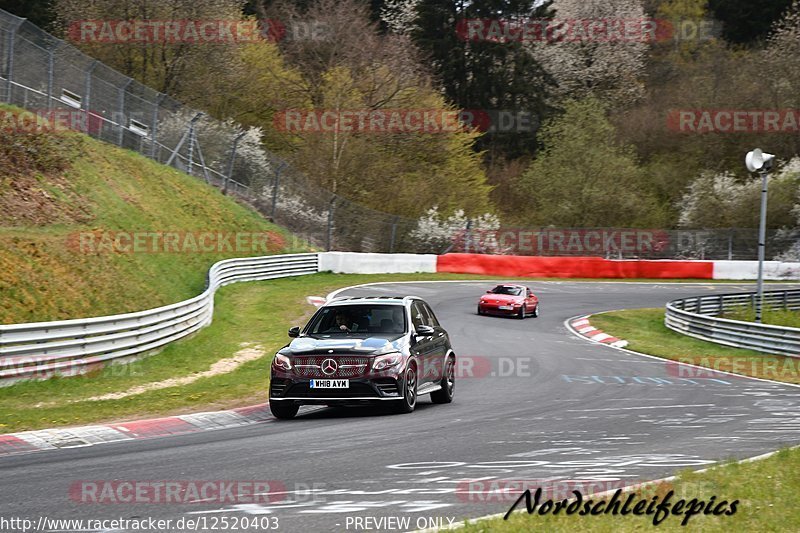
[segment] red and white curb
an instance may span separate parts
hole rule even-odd
[[[227,429],[259,423],[272,419],[267,403],[223,411],[205,412],[153,419],[101,425],[37,430],[0,435],[0,456],[49,450],[90,446],[115,442],[171,436],[212,430]]]
[[[582,336],[592,341],[620,348],[627,346],[628,341],[620,339],[611,335],[604,333],[603,331],[591,326],[589,319],[590,315],[571,320],[569,325],[578,333]]]

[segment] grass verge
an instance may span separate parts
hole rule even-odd
[[[800,359],[778,355],[728,347],[682,335],[667,328],[664,324],[664,310],[660,308],[616,311],[594,315],[590,319],[593,326],[611,335],[628,341],[627,349],[672,360],[748,376],[800,384]]]
[[[307,295],[325,295],[336,288],[369,282],[390,281],[486,279],[475,275],[439,274],[351,275],[324,273],[315,275],[229,285],[216,293],[213,323],[189,338],[170,344],[161,353],[124,365],[115,365],[83,376],[24,382],[0,388],[0,433],[137,418],[204,410],[221,409],[262,402],[267,400],[268,367],[275,352],[288,341],[286,331],[290,326],[304,323],[315,308],[304,301]],[[117,399],[87,400],[96,396],[125,391],[135,387],[206,371],[219,360],[232,357],[244,347],[261,350],[264,355],[246,363],[229,372],[198,379],[190,384],[149,391]]]
[[[511,515],[507,521],[500,518],[483,520],[466,526],[462,531],[466,533],[488,532],[511,533],[533,531],[564,532],[583,531],[604,532],[633,531],[698,531],[711,532],[750,531],[797,531],[800,519],[800,454],[800,449],[783,450],[768,458],[753,462],[723,464],[703,473],[683,472],[674,481],[641,488],[637,496],[649,500],[657,495],[662,502],[669,491],[675,491],[670,501],[674,505],[680,498],[688,502],[695,498],[699,501],[709,502],[712,496],[716,496],[714,506],[727,499],[728,504],[738,499],[736,512],[728,517],[700,514],[690,517],[686,526],[680,525],[685,516],[669,515],[655,528],[653,524],[653,515],[619,515],[605,514],[594,516],[564,515],[563,511],[557,515],[548,514],[540,515],[539,510],[529,515],[525,510],[524,502],[516,508],[524,510]]]

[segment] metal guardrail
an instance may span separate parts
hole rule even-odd
[[[318,273],[318,254],[307,253],[230,259],[219,261],[209,269],[206,290],[201,294],[188,300],[144,311],[117,315],[61,321],[0,325],[0,380],[46,377],[54,374],[69,375],[78,374],[113,361],[140,355],[160,348],[173,341],[186,336],[211,323],[215,292],[219,287],[235,282],[263,280]]]
[[[724,345],[795,357],[800,357],[800,328],[786,327],[720,318],[720,314],[756,305],[756,293],[740,293],[734,294],[710,295],[686,298],[669,302],[666,307],[665,320],[666,327],[686,335]],[[780,291],[764,291],[764,308],[780,308],[790,310],[800,310],[800,289]]]

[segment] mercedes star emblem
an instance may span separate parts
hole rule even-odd
[[[338,366],[337,362],[333,359],[329,358],[323,361],[321,366],[322,370],[326,375],[330,375],[334,374],[337,370]]]

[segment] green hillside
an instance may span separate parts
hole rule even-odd
[[[49,131],[20,132],[14,116],[21,110],[2,106],[0,117],[0,324],[85,317],[136,311],[171,303],[194,296],[203,290],[208,267],[222,258],[306,250],[305,245],[252,210],[197,179],[154,162],[138,154],[100,142],[78,133]],[[170,234],[170,245],[164,243]]]

